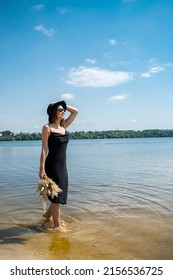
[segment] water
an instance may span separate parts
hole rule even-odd
[[[173,259],[173,174],[172,170],[173,162],[173,138],[152,138],[150,139],[111,139],[89,140],[70,140],[67,153],[69,180],[69,186],[68,205],[61,207],[61,220],[63,227],[61,232],[55,233],[50,233],[44,230],[47,223],[42,219],[43,209],[40,199],[35,191],[37,186],[41,141],[7,142],[0,142],[0,195],[0,237],[1,259]],[[16,257],[16,250],[19,251]]]

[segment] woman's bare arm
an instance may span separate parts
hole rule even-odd
[[[71,112],[70,113],[70,116],[66,119],[64,121],[64,125],[66,129],[72,122],[73,122],[76,117],[78,113],[78,109],[74,108],[75,107],[69,106],[67,104],[67,111]]]
[[[39,177],[42,178],[45,176],[46,176],[45,169],[45,162],[48,150],[48,138],[50,134],[50,129],[48,125],[44,125],[42,131],[42,146],[40,158],[40,166]]]

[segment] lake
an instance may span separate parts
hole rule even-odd
[[[0,239],[1,259],[93,259],[97,260],[106,259],[166,259],[173,259],[173,138],[145,138],[141,139],[109,139],[87,140],[71,140],[68,145],[67,156],[69,183],[68,204],[61,207],[61,222],[63,226],[61,231],[56,233],[47,232],[45,228],[47,224],[42,217],[43,207],[39,195],[35,192],[37,187],[41,146],[41,141],[0,142]]]

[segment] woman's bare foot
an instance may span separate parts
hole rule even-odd
[[[60,226],[59,227],[55,227],[54,226],[53,231],[60,231]]]
[[[60,227],[52,227],[51,228],[47,228],[45,229],[52,232],[56,232],[60,231]]]
[[[51,221],[52,221],[52,216],[48,215],[45,214],[47,213],[43,214],[43,217],[48,220]]]

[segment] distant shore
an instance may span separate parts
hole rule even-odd
[[[98,131],[90,131],[86,132],[84,131],[68,132],[70,139],[108,139],[129,138],[137,138],[168,137],[173,137],[173,129],[147,129],[145,130],[136,130],[138,131],[132,130],[118,130]],[[32,133],[22,133],[24,132],[16,133],[12,132],[8,130],[4,131],[0,131],[0,141],[15,141],[36,140],[41,140],[41,133],[34,132]]]

